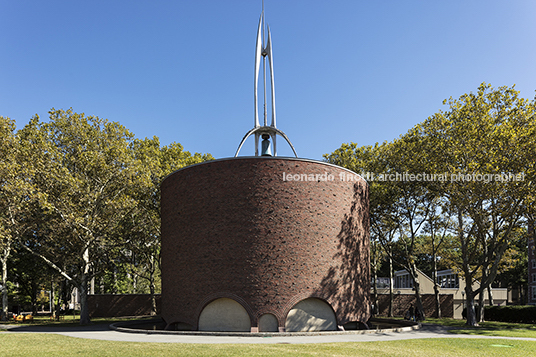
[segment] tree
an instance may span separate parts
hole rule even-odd
[[[359,147],[355,142],[350,144],[344,144],[332,154],[324,155],[325,159],[329,162],[346,168],[360,174],[368,180],[370,202],[369,207],[371,245],[373,252],[373,259],[380,254],[380,246],[388,260],[389,274],[389,307],[388,316],[393,317],[394,292],[393,279],[394,247],[400,227],[399,222],[393,209],[397,196],[396,187],[390,182],[386,180],[375,180],[375,174],[380,173],[385,173],[388,168],[388,143]],[[372,265],[374,277],[380,266],[376,260]],[[376,286],[376,281],[374,281],[374,304],[378,306]]]
[[[16,152],[17,148],[15,134],[15,123],[11,119],[0,116],[0,155],[2,159],[0,162],[0,252],[1,274],[0,289],[2,297],[2,310],[0,316],[1,321],[7,321],[8,305],[8,287],[7,289],[8,260],[10,256],[12,247],[12,231],[14,220],[13,214],[16,209],[17,204],[15,179],[19,170],[16,158]]]
[[[70,109],[66,111],[51,109],[49,123],[40,123],[38,116],[22,131],[23,143],[28,150],[32,150],[34,163],[37,164],[33,179],[38,191],[42,193],[39,203],[42,210],[49,217],[44,223],[54,221],[55,225],[39,226],[34,225],[30,239],[23,247],[41,258],[79,289],[81,303],[80,323],[84,324],[90,321],[87,303],[88,283],[98,268],[99,259],[109,248],[118,243],[111,240],[112,232],[117,228],[117,224],[134,203],[127,194],[128,188],[136,178],[133,174],[136,172],[135,163],[128,149],[128,145],[134,136],[120,124],[95,117],[75,113]],[[40,246],[49,247],[48,251],[37,252],[27,243],[31,240]],[[71,261],[73,265],[65,266],[61,263]]]
[[[331,162],[362,174],[369,179],[370,200],[371,239],[378,239],[389,259],[390,271],[392,276],[392,266],[394,262],[403,267],[411,275],[415,292],[416,308],[420,317],[424,319],[424,310],[421,298],[419,276],[416,264],[417,254],[417,240],[420,232],[429,217],[435,197],[427,186],[421,181],[406,180],[404,174],[410,172],[422,172],[422,164],[416,157],[420,149],[421,139],[418,132],[414,131],[391,143],[377,144],[373,146],[358,147],[354,144],[344,144],[332,154],[324,156]],[[391,285],[390,292],[390,316],[392,312],[393,291],[392,286],[393,277],[390,276]],[[394,254],[394,245],[400,247],[395,251],[400,254]]]
[[[8,305],[8,283],[7,279],[9,259],[13,251],[13,242],[25,233],[26,222],[30,220],[29,208],[37,195],[33,193],[34,189],[30,178],[33,166],[29,161],[25,160],[27,154],[21,146],[18,136],[15,132],[15,124],[13,120],[0,116],[0,154],[2,158],[0,162],[0,257],[2,276],[0,289],[2,293],[2,305],[1,320],[7,319]]]
[[[495,89],[483,82],[476,93],[465,94],[457,100],[448,99],[449,110],[435,114],[392,143],[382,144],[381,155],[371,155],[370,147],[359,148],[354,144],[345,144],[334,153],[324,156],[330,161],[358,172],[367,167],[382,168],[383,175],[373,180],[394,181],[371,186],[371,230],[380,237],[391,236],[393,229],[398,230],[393,240],[400,245],[404,257],[398,261],[410,274],[414,280],[417,302],[419,306],[419,283],[416,279],[416,261],[422,253],[418,251],[417,241],[420,234],[428,231],[432,240],[430,254],[435,265],[437,251],[436,232],[442,231],[441,237],[449,237],[446,228],[456,237],[457,243],[451,261],[459,260],[459,269],[466,281],[465,294],[468,306],[467,325],[477,325],[473,298],[488,289],[495,278],[502,258],[514,236],[517,229],[526,224],[525,217],[534,218],[533,206],[536,200],[534,188],[536,161],[536,139],[535,102],[520,98],[514,88],[502,87]],[[382,189],[390,194],[384,195],[385,203],[382,209],[382,200],[373,203],[374,192],[382,193]],[[453,219],[445,225],[438,220],[439,210]],[[413,174],[415,179],[402,177],[405,172]],[[481,282],[478,288],[472,289],[477,279]]]
[[[433,217],[437,204],[437,196],[431,189],[428,181],[407,175],[406,173],[423,173],[427,165],[418,158],[423,139],[418,131],[410,130],[407,134],[391,143],[388,158],[388,173],[395,176],[395,180],[392,184],[396,193],[397,198],[392,206],[392,211],[399,223],[399,232],[397,242],[401,248],[402,257],[397,261],[409,274],[413,281],[413,288],[415,292],[416,306],[416,313],[421,319],[425,319],[424,308],[422,302],[419,275],[417,267],[417,260],[419,252],[419,237],[427,222]],[[396,178],[397,173],[400,177]]]
[[[463,95],[457,100],[450,98],[447,102],[450,111],[437,113],[415,128],[424,138],[422,153],[423,160],[434,162],[438,172],[448,172],[451,180],[443,185],[442,194],[455,216],[455,231],[461,253],[463,274],[466,281],[467,324],[471,326],[477,325],[473,299],[491,284],[495,278],[500,261],[512,238],[512,232],[523,223],[524,201],[534,194],[534,161],[536,146],[535,139],[534,103],[518,97],[518,92],[513,88],[501,87],[493,90],[490,85],[483,83],[477,92]],[[473,283],[479,275],[481,279],[479,288],[473,289]]]
[[[513,232],[511,241],[500,262],[496,280],[500,282],[502,286],[511,289],[517,289],[520,295],[519,300],[521,303],[526,302],[525,297],[523,294],[528,282],[528,262],[527,229],[519,228]]]
[[[431,253],[432,271],[432,279],[434,283],[434,294],[435,300],[436,318],[441,318],[441,307],[439,294],[440,292],[440,288],[437,275],[438,269],[439,258],[444,256],[440,253],[443,247],[451,237],[448,233],[451,221],[450,218],[450,214],[444,211],[440,212],[438,206],[434,205],[431,210],[431,214],[429,219],[424,228],[424,231],[430,235],[424,237],[424,244],[429,243],[428,249],[424,249],[424,251]]]
[[[136,175],[138,179],[129,192],[136,204],[132,210],[124,218],[121,223],[123,229],[121,233],[127,239],[123,250],[124,258],[131,260],[130,268],[131,274],[147,281],[152,299],[152,313],[156,314],[156,280],[160,271],[160,244],[161,238],[160,223],[161,219],[160,212],[160,184],[165,177],[174,171],[190,165],[213,159],[210,154],[201,154],[197,153],[193,155],[183,149],[182,145],[175,143],[161,147],[157,136],[150,139],[134,140],[130,146],[133,156],[139,163]]]
[[[12,259],[10,261],[10,275],[13,282],[16,283],[19,297],[20,300],[26,301],[31,306],[31,310],[35,315],[38,310],[39,301],[39,296],[43,290],[49,290],[51,270],[42,260],[37,259],[26,250],[20,249],[18,242],[14,242]],[[40,249],[37,247],[33,247],[37,251]]]

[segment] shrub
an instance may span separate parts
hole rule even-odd
[[[485,311],[484,316],[486,321],[498,321],[502,322],[525,323],[536,323],[536,306],[528,305],[526,306],[511,305],[507,306],[485,306]]]

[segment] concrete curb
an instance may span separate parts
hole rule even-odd
[[[338,331],[297,332],[227,332],[205,331],[182,331],[154,330],[140,329],[133,327],[137,325],[145,325],[151,323],[161,322],[161,319],[152,319],[154,320],[117,322],[109,325],[109,328],[116,331],[127,333],[172,335],[193,336],[220,336],[243,337],[273,337],[296,336],[326,336],[349,335],[358,335],[382,333],[408,332],[420,329],[422,325],[420,323],[397,320],[385,319],[370,319],[374,322],[400,324],[400,327],[381,329],[358,330]]]

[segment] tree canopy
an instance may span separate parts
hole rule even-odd
[[[449,256],[451,267],[461,273],[466,281],[466,295],[468,306],[468,325],[476,325],[473,299],[494,281],[511,243],[532,213],[530,209],[534,200],[536,133],[535,102],[520,98],[514,87],[493,88],[484,82],[475,93],[464,94],[458,99],[445,100],[448,110],[436,113],[394,141],[360,148],[357,144],[345,144],[333,153],[325,156],[327,161],[346,167],[369,178],[371,194],[371,231],[373,239],[379,239],[388,255],[395,240],[403,254],[397,258],[399,265],[407,270],[413,278],[418,299],[418,281],[413,271],[419,254],[417,238],[422,234],[433,240],[447,233],[454,238],[456,254]],[[439,239],[428,243],[428,255],[437,256]],[[480,283],[478,288],[472,289],[475,281]]]
[[[81,323],[89,322],[87,298],[91,282],[98,285],[117,284],[117,275],[148,278],[147,291],[154,295],[159,266],[160,215],[160,181],[172,171],[191,164],[213,159],[210,154],[190,154],[177,143],[161,147],[158,138],[140,140],[119,123],[73,111],[51,109],[49,121],[43,123],[37,115],[23,128],[16,133],[13,121],[1,117],[2,153],[4,157],[2,161],[1,204],[0,244],[4,254],[0,258],[3,262],[9,255],[9,248],[14,246],[38,258],[79,291],[81,306]],[[8,266],[2,266],[2,272],[8,273]],[[111,272],[115,279],[107,279]]]

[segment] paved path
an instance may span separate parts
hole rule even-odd
[[[219,343],[248,344],[291,344],[314,343],[358,342],[377,341],[384,341],[431,338],[488,338],[536,341],[536,338],[518,338],[452,334],[448,332],[448,328],[434,325],[424,325],[421,329],[402,332],[384,332],[360,334],[341,334],[306,336],[291,336],[255,337],[233,336],[209,336],[165,334],[130,333],[121,332],[109,329],[108,325],[96,325],[71,327],[27,326],[22,327],[10,325],[0,325],[0,329],[8,329],[8,333],[54,333],[77,338],[93,339],[115,341],[142,342],[175,343],[199,343],[212,344]]]

